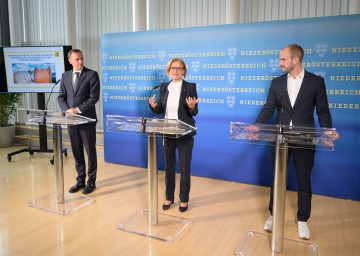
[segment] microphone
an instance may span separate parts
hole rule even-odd
[[[47,112],[47,108],[49,101],[50,98],[54,88],[60,81],[60,78],[54,85],[51,90],[46,104],[45,107],[44,114],[43,118],[41,122],[42,125],[46,125],[46,118]]]
[[[55,86],[62,80],[60,78],[54,85],[51,90],[46,104],[45,109],[46,110],[47,110],[48,104],[53,91]]]
[[[148,102],[151,96],[153,90],[154,90],[160,87],[160,85],[156,85],[158,86],[153,87],[150,91],[149,95],[147,99],[147,102],[145,107],[143,116],[141,120],[142,124],[142,132],[145,132],[146,116],[146,111],[148,107],[149,103],[150,102]]]
[[[280,113],[280,117],[279,124],[278,133],[281,134],[283,133],[283,129],[282,124],[283,120],[284,104],[285,97],[288,92],[287,87],[286,85],[285,90],[283,93],[281,106]]]

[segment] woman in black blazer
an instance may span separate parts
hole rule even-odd
[[[180,120],[195,128],[195,121],[193,117],[197,115],[198,111],[198,103],[200,99],[198,98],[195,83],[189,83],[182,79],[186,77],[187,71],[186,65],[183,60],[178,58],[173,58],[168,63],[166,67],[166,73],[172,80],[169,82],[161,84],[159,98],[155,103],[155,95],[148,100],[152,111],[156,114],[161,114],[167,119],[173,119]],[[166,175],[165,179],[166,187],[166,200],[162,206],[163,210],[168,210],[174,202],[175,180],[176,150],[177,148],[180,164],[180,200],[179,211],[184,212],[188,209],[188,205],[190,189],[190,167],[194,142],[194,136],[197,132],[195,131],[179,138],[165,137],[163,147],[165,159],[165,167]]]

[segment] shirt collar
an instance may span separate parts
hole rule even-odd
[[[78,72],[80,76],[81,74],[83,69],[82,69],[78,71],[74,71],[74,69],[72,75],[73,75],[77,72]]]
[[[303,68],[299,75],[294,78],[295,79],[299,78],[302,79],[303,79],[305,71]],[[288,74],[288,78],[293,78],[289,73]]]

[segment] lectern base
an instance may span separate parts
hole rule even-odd
[[[64,194],[64,202],[60,203],[57,198],[57,193],[46,195],[32,200],[27,203],[31,207],[37,208],[46,211],[62,215],[68,215],[77,211],[84,207],[85,207],[95,202],[93,199],[71,194]]]
[[[283,241],[283,252],[279,253],[272,252],[271,247],[271,234],[267,234],[256,232],[251,231],[247,231],[243,236],[239,245],[233,255],[246,256],[254,255],[271,256],[278,255],[285,256],[289,255],[294,256],[314,256],[318,255],[318,249],[317,245],[311,243],[305,242],[284,238]]]
[[[117,225],[117,229],[129,232],[148,237],[158,239],[163,241],[170,242],[174,240],[180,236],[186,229],[190,225],[190,221],[188,219],[164,214],[158,214],[158,224],[154,225],[150,225],[148,219],[149,212],[147,209],[143,209],[137,211],[132,215],[126,219],[121,223]]]

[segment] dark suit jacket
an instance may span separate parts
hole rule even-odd
[[[182,85],[179,102],[178,113],[178,118],[182,121],[194,127],[195,127],[195,121],[193,117],[197,115],[198,111],[198,105],[196,104],[195,108],[191,110],[188,106],[186,102],[186,98],[191,97],[198,99],[196,88],[196,84],[187,82],[188,81],[183,80]],[[157,101],[157,105],[154,109],[150,107],[153,113],[165,115],[168,96],[169,93],[168,88],[170,82],[162,83],[160,87],[160,91],[159,98]],[[196,131],[186,135],[183,139],[196,135]]]
[[[305,71],[304,78],[298,95],[295,102],[294,107],[291,107],[290,99],[287,90],[287,73],[273,80],[271,84],[266,102],[255,123],[266,123],[273,115],[276,108],[278,112],[276,119],[276,124],[279,124],[281,120],[283,125],[289,125],[292,119],[292,126],[301,126],[314,127],[314,113],[315,107],[320,126],[326,128],[332,128],[332,118],[329,109],[324,80],[323,78],[309,72]],[[283,105],[283,114],[281,114],[281,109]]]
[[[100,82],[99,77],[97,72],[84,67],[80,75],[77,87],[75,91],[73,90],[72,83],[72,70],[65,72],[62,76],[60,85],[60,89],[58,97],[58,102],[62,111],[65,111],[71,108],[77,107],[81,112],[81,115],[93,119],[97,119],[95,104],[98,102],[100,93]]]

